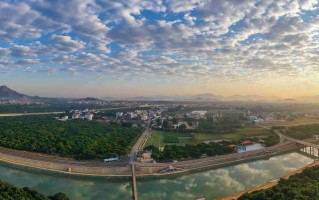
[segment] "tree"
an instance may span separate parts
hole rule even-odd
[[[69,198],[63,193],[58,193],[53,196],[49,197],[50,200],[69,200]]]
[[[182,130],[184,130],[188,127],[184,124],[181,124],[178,128]]]
[[[77,159],[99,159],[107,156],[114,155],[125,156],[144,129],[138,128],[134,129],[130,128],[120,127],[116,124],[109,125],[95,121],[91,121],[75,120],[63,122],[54,119],[53,116],[22,116],[20,117],[10,117],[0,118],[0,146],[20,150],[30,151],[49,154],[58,154],[61,156],[67,157],[71,156]]]
[[[52,197],[47,197],[27,187],[21,188],[16,187],[7,183],[0,181],[0,199],[11,200],[25,199],[26,200],[68,200],[68,199],[66,195],[62,193],[59,193],[55,195]]]

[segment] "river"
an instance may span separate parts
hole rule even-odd
[[[185,175],[175,178],[166,178],[147,180],[138,180],[138,192],[140,200],[192,200],[204,196],[208,199],[212,199],[233,194],[262,184],[268,181],[276,179],[311,163],[312,159],[296,152],[289,153],[272,157],[270,159],[253,161],[226,167]],[[100,200],[104,199],[113,200],[131,200],[131,184],[127,181],[112,182],[108,181],[102,181],[82,180],[51,176],[32,172],[19,170],[3,166],[0,166],[0,180],[22,187],[29,187],[46,195],[51,195],[59,192],[63,192],[72,200]]]

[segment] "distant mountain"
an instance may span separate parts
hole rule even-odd
[[[104,101],[96,98],[90,97],[89,97],[85,97],[87,98],[75,99],[75,101]]]
[[[72,103],[83,103],[83,102],[92,104],[100,102],[107,102],[104,100],[91,97],[85,97],[87,98],[73,99],[69,99],[69,102]]]
[[[0,87],[0,99],[21,99],[30,98],[30,96],[23,94],[17,92],[9,88],[5,85],[1,86]]]
[[[187,95],[177,96],[179,95],[171,96],[158,96],[146,97],[142,96],[140,97],[130,98],[130,100],[156,100],[177,101],[184,101],[182,100],[191,101],[275,101],[280,99],[279,97],[273,96],[269,97],[254,95],[246,95],[248,96],[242,95],[236,95],[228,97],[220,96],[222,95],[217,95],[210,93],[205,93],[201,94],[191,95]]]
[[[290,98],[286,99],[281,100],[283,101],[296,101],[296,99]]]
[[[162,95],[163,96],[150,96],[146,97],[144,96],[140,96],[129,98],[126,99],[131,100],[138,101],[136,100],[153,101],[159,101],[157,100],[164,101],[178,101],[189,100],[193,101],[200,100],[218,100],[223,98],[224,97],[212,94],[200,94],[196,95],[184,95],[179,96],[179,95],[166,96]]]
[[[319,102],[319,95],[315,95],[313,96],[304,96],[296,97],[297,100],[309,102]]]
[[[211,93],[203,93],[205,94],[200,94],[194,95],[190,98],[192,99],[199,100],[220,100],[224,98],[224,97],[220,95],[216,95]]]
[[[278,97],[274,96],[269,97],[254,95],[235,95],[227,97],[210,93],[206,93],[193,95],[187,95],[157,96],[140,96],[128,98],[121,98],[107,97],[100,99],[89,97],[76,99],[74,98],[52,98],[35,96],[31,96],[17,92],[9,88],[5,85],[0,86],[0,100],[8,100],[15,99],[13,100],[27,99],[33,101],[37,101],[51,103],[57,103],[74,102],[76,103],[81,101],[92,102],[92,103],[96,102],[107,101],[122,100],[145,101],[282,101],[291,102],[295,101],[298,102],[302,101],[312,103],[314,102],[319,103],[319,95],[311,96],[302,96],[294,98],[282,99]]]
[[[272,101],[280,99],[279,97],[273,96],[268,97],[255,95],[234,95],[226,98],[227,100],[236,101]]]
[[[161,100],[156,98],[158,97],[151,97],[137,96],[139,97],[127,98],[130,100]]]
[[[101,99],[108,101],[117,99],[113,97],[105,97]]]

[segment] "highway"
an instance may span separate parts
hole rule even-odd
[[[109,163],[97,162],[90,162],[72,161],[68,160],[49,157],[44,157],[31,154],[25,154],[20,151],[11,150],[7,149],[0,149],[0,152],[6,154],[14,156],[18,158],[25,158],[33,160],[37,160],[44,161],[52,163],[66,164],[76,166],[104,167],[111,167],[128,166],[129,163],[133,163],[137,166],[142,167],[164,167],[172,165],[178,167],[192,166],[195,163],[204,163],[213,161],[217,161],[222,162],[226,160],[231,160],[234,159],[235,161],[238,156],[244,157],[248,157],[253,155],[257,153],[261,155],[268,151],[272,151],[274,152],[279,151],[284,146],[289,144],[289,142],[279,144],[269,147],[262,149],[240,153],[235,153],[205,158],[182,161],[175,163],[139,163],[134,161],[135,156],[141,146],[147,137],[150,131],[146,129],[141,136],[135,145],[130,153],[129,158],[129,162],[113,162]],[[315,148],[319,148],[319,146],[305,141],[299,141],[292,138],[289,138],[291,142],[295,142],[297,143],[315,147]]]
[[[287,143],[283,143],[261,149],[239,153],[235,153],[217,156],[190,160],[177,162],[178,163],[140,163],[136,164],[136,166],[143,167],[167,167],[171,165],[177,167],[183,168],[189,166],[191,166],[198,163],[206,163],[211,162],[222,163],[230,161],[234,161],[238,159],[239,159],[239,157],[245,158],[250,157],[256,157],[264,155],[268,153],[269,152],[279,152],[286,146],[292,145],[291,144],[291,142],[285,142]]]
[[[96,162],[85,162],[62,160],[51,158],[40,157],[38,156],[25,155],[17,151],[8,151],[0,149],[0,157],[5,162],[13,163],[17,165],[26,165],[31,168],[39,168],[45,171],[50,171],[57,168],[60,172],[66,165],[73,170],[75,168],[82,170],[77,174],[88,175],[93,175],[97,176],[102,175],[113,176],[127,176],[128,170],[130,165],[142,169],[137,176],[151,175],[160,176],[166,174],[158,174],[159,171],[171,166],[178,168],[182,168],[188,171],[200,169],[229,163],[248,160],[246,159],[258,158],[272,153],[279,152],[297,147],[291,146],[292,142],[287,142],[267,148],[241,153],[236,153],[206,158],[183,161],[171,163],[139,163],[134,161],[134,157],[131,157],[131,163],[125,162],[114,162],[110,163]],[[39,161],[45,162],[39,167]],[[96,170],[101,172],[95,174],[92,172]],[[131,154],[135,156],[136,148]],[[100,171],[105,169],[105,173]]]

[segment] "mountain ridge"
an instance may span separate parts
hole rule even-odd
[[[164,96],[165,95],[159,96],[139,96],[127,98],[106,97],[104,98],[87,97],[85,98],[51,98],[47,97],[31,96],[23,94],[11,89],[7,85],[2,85],[0,88],[0,100],[9,100],[13,99],[17,100],[22,99],[26,99],[42,101],[51,101],[56,100],[60,101],[64,100],[83,101],[103,101],[124,100],[128,100],[139,101],[137,100],[152,101],[160,100],[167,101],[184,101],[182,100],[191,101],[292,101],[319,102],[319,95],[307,96],[298,96],[300,97],[282,99],[278,97],[274,96],[267,97],[263,96],[255,95],[234,95],[226,97],[221,95],[217,95],[212,93],[203,93],[192,95],[176,95],[168,96],[170,95]]]
[[[0,86],[0,98],[5,99],[18,99],[29,98],[30,96],[17,92],[11,89],[5,85],[1,85],[3,86]]]

